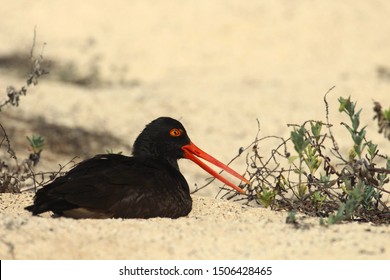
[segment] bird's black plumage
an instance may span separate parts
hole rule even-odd
[[[182,124],[176,120],[166,117],[161,117],[148,124],[136,140],[133,146],[133,158],[116,154],[101,154],[80,163],[66,174],[37,191],[33,205],[26,207],[34,216],[47,211],[51,211],[57,215],[78,218],[140,218],[163,217],[177,218],[188,214],[192,208],[192,202],[188,185],[185,179],[179,170],[177,160],[184,157],[183,147],[191,142]]]

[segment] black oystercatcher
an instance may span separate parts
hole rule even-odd
[[[63,176],[58,178],[38,191],[34,199],[34,204],[24,208],[36,215],[50,210],[57,215],[75,218],[141,218],[164,217],[176,218],[187,215],[192,210],[192,202],[188,184],[179,170],[177,160],[181,158],[190,159],[212,175],[239,192],[243,191],[206,165],[198,157],[208,161],[223,169],[248,184],[250,182],[228,167],[201,150],[191,142],[182,124],[177,120],[166,117],[161,117],[148,124],[136,140],[133,146],[133,158],[117,154],[101,154],[80,163]]]

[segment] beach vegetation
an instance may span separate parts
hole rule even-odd
[[[237,195],[229,191],[222,196],[252,205],[257,205],[279,211],[284,210],[288,212],[288,220],[296,222],[295,213],[319,217],[321,225],[328,225],[351,221],[370,222],[376,224],[390,224],[390,209],[388,204],[390,197],[390,158],[367,136],[367,127],[361,124],[362,108],[358,109],[357,102],[350,97],[339,97],[338,102],[341,121],[339,125],[346,131],[346,135],[338,138],[333,132],[335,125],[329,122],[329,108],[327,96],[333,89],[332,87],[324,96],[325,112],[325,120],[308,120],[300,124],[288,124],[287,127],[291,129],[289,139],[284,139],[278,136],[270,136],[260,137],[260,125],[258,120],[258,131],[254,140],[248,147],[240,149],[239,156],[245,155],[247,163],[246,176],[250,178],[251,185],[243,186],[247,191],[247,196]],[[378,119],[379,132],[390,140],[389,135],[390,128],[389,115],[390,109],[383,110],[379,102],[374,102],[374,119]],[[280,142],[270,153],[268,157],[259,149],[261,142],[271,138]],[[339,142],[348,147],[345,151],[339,148]]]

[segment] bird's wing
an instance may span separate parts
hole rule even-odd
[[[165,185],[182,184],[180,180],[176,181],[175,176],[169,176],[170,171],[158,166],[152,161],[146,161],[120,155],[109,154],[105,155],[98,155],[79,164],[65,175],[57,179],[37,192],[34,203],[29,210],[35,215],[49,210],[57,214],[78,218],[143,217],[151,217],[156,215],[160,203],[171,203],[164,192]]]

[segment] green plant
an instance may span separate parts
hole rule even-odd
[[[27,136],[27,140],[28,140],[31,152],[29,158],[32,162],[34,166],[38,163],[40,159],[40,155],[42,151],[45,144],[45,141],[43,137],[39,135],[33,135],[31,138]]]
[[[36,183],[35,175],[32,169],[39,162],[41,153],[44,147],[45,141],[43,137],[38,135],[34,135],[30,137],[26,137],[29,145],[30,151],[29,157],[20,162],[18,159],[16,154],[11,145],[11,142],[2,124],[0,122],[0,131],[3,135],[0,144],[0,149],[4,145],[6,148],[6,152],[9,156],[9,160],[5,159],[0,160],[0,193],[5,192],[21,192],[23,188]],[[0,113],[2,108],[8,105],[15,106],[15,107],[19,106],[20,97],[26,95],[28,87],[32,85],[37,85],[39,78],[43,75],[48,73],[43,66],[43,57],[41,53],[38,57],[34,56],[34,51],[36,35],[36,31],[34,29],[34,34],[33,43],[30,54],[31,66],[30,73],[24,85],[18,90],[13,86],[8,86],[6,91],[7,97],[0,105]]]
[[[321,136],[321,130],[323,125],[321,122],[313,121],[309,121],[311,127],[310,131],[305,129],[305,125],[301,125],[298,129],[294,128],[294,129],[291,133],[291,140],[294,145],[294,149],[298,154],[298,156],[289,156],[289,163],[293,163],[296,158],[299,158],[299,164],[298,168],[293,171],[299,174],[298,181],[298,197],[302,198],[306,194],[307,190],[307,185],[302,182],[302,175],[308,176],[312,178],[320,166],[322,162],[321,158],[319,156],[319,143]],[[306,172],[303,167],[303,163],[307,167],[309,172]]]
[[[340,97],[339,100],[340,105],[339,110],[341,112],[345,112],[349,117],[351,122],[351,126],[343,122],[341,124],[346,127],[350,134],[354,144],[349,155],[349,159],[352,160],[357,156],[361,159],[362,157],[363,150],[368,143],[364,141],[366,133],[365,127],[359,129],[360,123],[360,114],[362,110],[361,108],[358,112],[355,112],[356,103],[352,102],[350,99],[350,97],[347,99]]]
[[[247,156],[247,172],[251,179],[251,185],[247,189],[247,201],[256,200],[262,207],[269,207],[274,210],[284,210],[304,213],[308,215],[321,217],[320,224],[332,224],[347,221],[369,221],[375,223],[390,223],[390,210],[384,198],[384,194],[390,195],[389,189],[385,186],[389,183],[390,165],[389,157],[380,153],[378,145],[367,139],[367,133],[366,126],[361,126],[360,116],[363,109],[357,109],[357,103],[349,98],[339,97],[339,111],[347,117],[347,122],[341,122],[341,126],[349,132],[350,140],[350,149],[344,155],[340,150],[332,129],[333,125],[329,123],[329,108],[325,94],[326,121],[309,120],[300,125],[293,124],[287,126],[292,127],[289,140],[274,136],[258,138],[259,130],[253,143],[244,150],[250,150]],[[259,155],[257,148],[260,142],[272,138],[281,139],[280,145],[273,149],[268,159],[263,155]],[[377,167],[384,160],[385,166]],[[293,153],[288,152],[292,145]],[[348,140],[343,138],[344,143]]]
[[[296,212],[294,211],[289,211],[286,219],[286,223],[288,224],[292,224],[296,226],[298,225],[297,217],[296,216]]]
[[[388,109],[383,111],[384,119],[389,122],[390,122],[390,108]]]
[[[277,194],[274,189],[272,189],[264,185],[261,186],[261,191],[256,192],[258,200],[261,205],[265,207],[269,207],[274,201],[276,194]]]
[[[11,146],[8,136],[3,128],[0,124],[0,126],[4,134],[2,141],[0,143],[0,148],[5,141],[7,144],[7,151],[10,156],[14,161],[13,165],[4,161],[0,161],[0,193],[5,192],[17,193],[21,192],[24,188],[28,188],[31,183],[35,182],[35,175],[32,169],[39,161],[41,152],[42,152],[44,145],[44,141],[43,137],[35,135],[31,137],[26,137],[28,141],[31,152],[28,158],[23,160],[19,162],[17,157]]]

